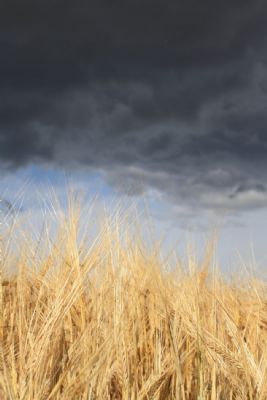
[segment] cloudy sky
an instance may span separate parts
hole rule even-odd
[[[48,181],[61,190],[66,175],[71,176],[78,187],[90,188],[90,192],[98,192],[107,198],[131,197],[137,199],[146,198],[157,227],[164,229],[179,241],[184,233],[193,227],[199,232],[206,232],[211,224],[223,221],[222,240],[222,254],[228,254],[233,247],[246,252],[253,240],[260,264],[267,262],[264,239],[266,233],[267,203],[267,4],[265,0],[243,0],[216,2],[209,0],[104,0],[51,0],[3,0],[0,4],[0,47],[1,51],[0,80],[0,194],[7,196],[9,201],[25,180],[35,187]]]

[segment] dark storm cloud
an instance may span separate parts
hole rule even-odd
[[[183,201],[194,207],[244,209],[262,206],[266,203],[267,165],[267,27],[267,5],[265,1],[230,1],[222,2],[189,0],[185,1],[170,0],[94,1],[26,1],[8,0],[0,3],[0,159],[4,167],[17,167],[30,162],[45,162],[68,166],[86,165],[102,170],[109,182],[121,188],[132,185],[132,192],[138,194],[150,187],[165,194],[175,202]]]

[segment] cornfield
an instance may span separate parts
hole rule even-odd
[[[1,238],[0,343],[0,399],[5,400],[71,400],[75,399],[101,400],[110,399],[165,400],[172,399],[191,400],[210,399],[267,400],[267,294],[265,282],[251,277],[247,279],[226,280],[213,264],[213,245],[208,246],[204,258],[199,262],[190,253],[186,262],[177,261],[168,269],[168,261],[162,257],[158,248],[145,246],[138,234],[134,234],[118,222],[105,221],[91,246],[79,238],[79,211],[73,206],[60,222],[53,239],[45,229],[40,238],[34,241],[27,231],[17,239],[15,226],[6,229]]]

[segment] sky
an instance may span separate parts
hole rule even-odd
[[[166,233],[168,243],[183,242],[188,233],[195,232],[200,242],[214,224],[221,226],[220,255],[225,266],[237,249],[245,260],[254,250],[257,261],[263,269],[267,259],[265,240],[267,211],[267,3],[263,0],[243,0],[216,2],[209,0],[94,0],[88,1],[50,0],[1,0],[0,8],[0,195],[11,203],[25,182],[32,188],[23,209],[36,209],[32,193],[50,182],[58,193],[63,193],[66,176],[71,178],[77,188],[88,190],[89,194],[100,193],[107,202],[127,198],[141,203],[145,198],[157,231]]]

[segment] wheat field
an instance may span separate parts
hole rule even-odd
[[[5,400],[79,400],[132,399],[142,400],[197,399],[267,400],[267,294],[265,282],[254,278],[226,280],[212,262],[213,244],[208,245],[203,260],[198,261],[190,253],[186,262],[177,261],[168,269],[168,261],[163,259],[157,246],[152,247],[145,246],[138,232],[134,234],[119,222],[106,221],[90,246],[78,235],[80,214],[74,206],[60,221],[56,233],[50,237],[46,229],[36,241],[26,231],[18,239],[16,223],[5,229],[1,239],[0,329],[0,399]]]

